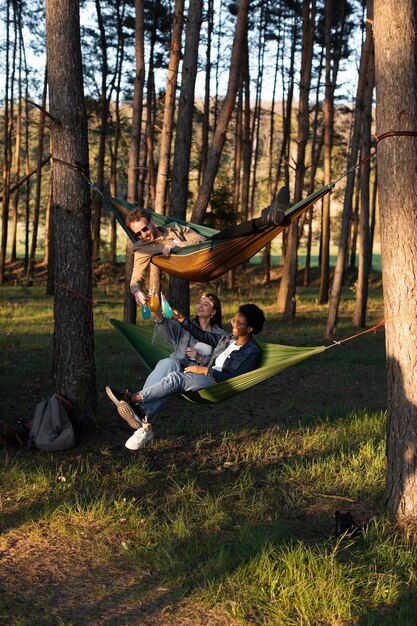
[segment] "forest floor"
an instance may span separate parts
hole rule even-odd
[[[176,400],[165,407],[155,425],[156,439],[140,452],[131,454],[123,445],[130,432],[103,393],[105,383],[118,387],[139,385],[146,373],[121,338],[97,310],[94,319],[98,399],[97,417],[80,433],[74,450],[52,455],[9,445],[0,450],[0,623],[17,626],[57,625],[62,626],[232,626],[245,624],[287,626],[416,624],[416,553],[386,520],[382,509],[385,453],[384,446],[386,391],[383,329],[324,352],[220,405],[202,406]],[[10,267],[6,286],[0,290],[1,315],[0,400],[2,419],[11,422],[20,414],[29,419],[37,402],[53,392],[51,377],[53,319],[51,298],[45,296],[45,272],[37,266],[32,286],[26,286],[21,266]],[[265,286],[260,268],[249,267],[238,275],[233,290],[222,281],[210,286],[220,292],[226,320],[239,302],[254,301],[264,308],[268,320],[261,339],[294,345],[322,345],[327,307],[317,305],[318,270],[309,288],[298,288],[296,320],[284,322],[275,309],[277,278],[275,269],[271,285]],[[122,318],[123,267],[97,267],[94,297],[108,314]],[[350,510],[366,531],[342,541],[334,537],[334,517],[337,510]],[[340,339],[358,331],[350,325],[354,302],[354,276],[342,299],[338,331]],[[367,322],[375,325],[383,316],[380,275],[372,275]],[[193,284],[192,299],[201,287]]]

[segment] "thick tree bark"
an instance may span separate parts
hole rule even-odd
[[[54,390],[71,400],[78,409],[80,418],[84,420],[95,413],[96,399],[93,326],[90,223],[91,211],[88,184],[76,171],[55,161],[53,169],[53,198],[54,276],[55,284],[54,309],[53,374]],[[70,163],[78,162],[88,171],[87,117],[85,109],[80,41],[79,4],[76,0],[46,0],[46,41],[50,110],[52,116],[59,121],[51,127],[51,144],[53,157]]]
[[[243,49],[246,39],[249,4],[249,0],[239,0],[238,12],[230,65],[228,87],[218,118],[212,145],[209,152],[207,164],[199,192],[193,211],[191,221],[195,223],[201,223],[208,204],[226,138],[227,131],[231,115],[234,109],[239,82],[240,73]]]
[[[388,381],[388,416],[386,501],[388,512],[397,519],[417,518],[417,269],[417,202],[415,190],[415,174],[417,170],[417,137],[389,137],[378,143],[378,188],[381,228],[382,268],[386,325],[386,346]],[[415,0],[375,0],[373,28],[375,45],[377,130],[378,137],[391,129],[417,132],[417,6]]]
[[[178,107],[178,114],[172,173],[171,194],[169,215],[175,218],[186,219],[186,212],[189,186],[188,182],[190,165],[190,158],[192,138],[195,84],[197,72],[198,58],[198,52],[202,19],[203,0],[190,0],[188,14],[182,71],[181,89]],[[189,282],[180,278],[170,277],[169,284],[169,300],[183,312],[188,315],[190,306],[189,287]]]

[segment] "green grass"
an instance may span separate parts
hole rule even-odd
[[[206,408],[177,400],[167,405],[156,424],[157,439],[137,455],[129,453],[122,445],[129,434],[101,392],[105,383],[139,385],[145,373],[134,355],[97,309],[95,316],[97,374],[99,401],[94,433],[85,433],[74,450],[53,455],[11,447],[1,449],[0,499],[0,622],[14,626],[103,623],[112,625],[245,624],[268,626],[414,625],[417,621],[416,552],[412,529],[404,535],[383,516],[385,466],[385,373],[383,329],[336,347],[289,370],[226,403]],[[1,307],[0,363],[1,405],[10,421],[19,413],[29,417],[37,401],[51,393],[52,301],[44,296],[42,288],[5,287],[0,291]],[[268,321],[262,338],[292,345],[320,345],[327,309],[316,305],[317,289],[299,289],[296,320],[284,323],[273,307],[277,291],[254,284],[250,288],[240,287],[231,293],[220,284],[226,320],[239,302],[253,300],[265,308]],[[360,533],[337,539],[333,534],[335,510],[351,510],[364,527]],[[94,293],[106,313],[121,318],[121,289],[114,287]],[[354,295],[349,289],[343,296],[338,334],[340,338],[356,333],[350,322]],[[370,291],[369,324],[382,318],[381,293]]]

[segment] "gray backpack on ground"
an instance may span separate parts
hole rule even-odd
[[[36,407],[31,429],[29,434],[28,449],[33,445],[41,451],[59,451],[69,449],[73,447],[75,443],[75,436],[74,429],[60,400],[53,398],[40,402]]]

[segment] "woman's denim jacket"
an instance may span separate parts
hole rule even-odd
[[[186,330],[199,341],[215,346],[214,350],[207,365],[208,369],[208,375],[212,377],[217,382],[221,382],[244,373],[254,370],[259,366],[262,354],[260,349],[255,340],[251,339],[238,350],[231,353],[224,363],[221,371],[213,369],[216,359],[230,344],[236,338],[232,333],[221,336],[217,334],[204,331],[196,324],[185,318],[181,325]]]

